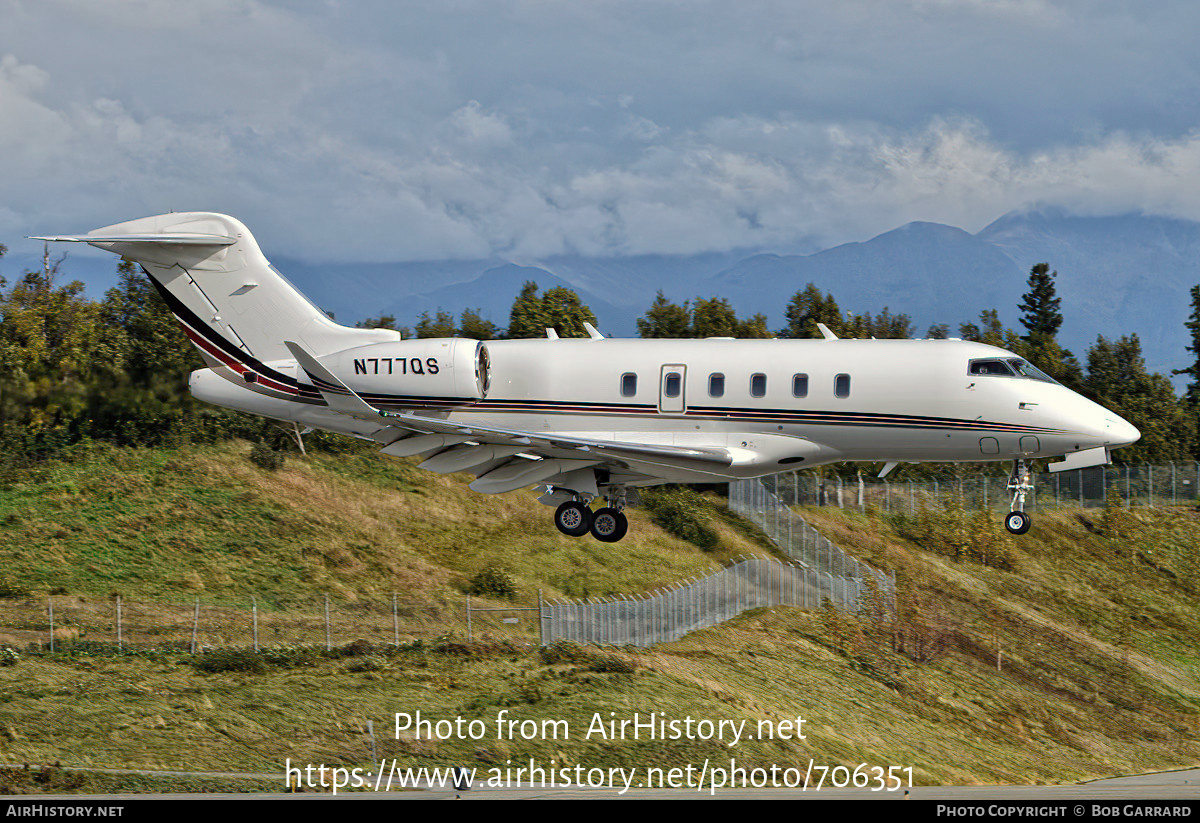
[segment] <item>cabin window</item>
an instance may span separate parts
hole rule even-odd
[[[678,373],[670,373],[665,377],[664,388],[664,395],[669,398],[675,398],[680,397],[682,376]]]
[[[793,396],[797,398],[805,398],[808,393],[808,374],[793,374]]]
[[[716,398],[723,397],[725,389],[725,377],[723,373],[712,373],[709,378],[709,388],[708,392],[710,396]]]
[[[834,395],[838,398],[847,398],[850,394],[851,380],[850,375],[846,374],[838,374],[835,378]]]
[[[757,398],[765,397],[766,392],[766,375],[761,373],[757,373],[752,375],[750,383],[750,396]]]
[[[621,394],[625,397],[632,397],[636,395],[637,389],[637,375],[634,373],[627,373],[622,375],[621,382]]]

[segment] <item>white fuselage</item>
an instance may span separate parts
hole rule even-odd
[[[983,344],[952,340],[739,340],[541,339],[486,342],[490,381],[484,398],[424,397],[417,376],[392,373],[342,374],[349,386],[384,409],[435,414],[466,423],[650,444],[725,448],[736,456],[728,469],[660,472],[666,479],[687,480],[756,476],[837,461],[936,462],[988,461],[1057,456],[1102,446],[1112,448],[1137,440],[1137,430],[1115,414],[1056,383],[1016,375],[970,374],[969,363],[987,358],[1014,359],[1017,355]],[[269,397],[199,371],[193,378],[193,393],[210,402],[346,433],[370,436],[370,426],[319,407]],[[343,354],[370,355],[371,345]]]

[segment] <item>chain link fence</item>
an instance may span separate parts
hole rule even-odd
[[[744,558],[699,579],[690,580],[649,593],[598,600],[549,602],[542,609],[546,643],[565,640],[579,643],[646,646],[678,639],[694,630],[711,627],[751,609],[781,605],[815,609],[826,599],[842,610],[855,610],[868,599],[869,588],[864,579],[847,577],[798,564],[785,563],[765,557]],[[877,580],[891,582],[881,575]]]
[[[863,510],[868,507],[913,514],[922,507],[935,508],[952,499],[966,507],[1008,512],[1013,499],[1007,490],[1007,475],[985,475],[925,481],[887,481],[860,476],[854,479],[824,478],[810,472],[797,471],[762,479],[765,487],[783,503],[794,506],[833,506]],[[1026,499],[1026,510],[1050,507],[1102,507],[1113,492],[1127,505],[1154,506],[1200,503],[1200,462],[1180,462],[1160,464],[1130,464],[1088,468],[1055,473],[1043,472],[1032,475],[1033,489]],[[737,481],[731,485],[731,506],[734,486],[759,481]]]
[[[677,639],[691,631],[716,625],[749,609],[782,605],[811,609],[819,608],[824,600],[847,612],[870,606],[872,597],[887,608],[895,608],[895,578],[854,558],[822,536],[784,502],[765,482],[778,480],[777,476],[766,481],[748,480],[730,483],[729,508],[760,526],[792,562],[785,563],[765,558],[746,558],[701,578],[644,595],[615,597],[607,600],[552,602],[544,607],[542,618],[546,641],[567,640],[584,643],[646,646]]]
[[[44,599],[0,597],[0,646],[22,647],[34,644],[54,651],[94,644],[125,651],[158,649],[196,652],[218,647],[322,646],[328,649],[360,640],[374,645],[399,644],[459,631],[465,634],[466,620],[459,604],[411,600],[396,595],[385,599],[348,601],[329,597],[302,600],[280,608],[265,608],[252,596],[245,605],[213,604],[196,598],[189,602],[142,601],[119,597],[95,598],[58,594]],[[530,628],[524,633],[536,638],[536,629]]]

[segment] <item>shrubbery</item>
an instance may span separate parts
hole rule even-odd
[[[509,571],[502,566],[494,565],[489,565],[476,574],[470,581],[466,590],[467,594],[477,596],[492,597],[511,600],[517,596],[518,590],[515,580]]]
[[[709,525],[708,502],[698,493],[685,487],[670,486],[642,491],[642,503],[650,513],[653,522],[661,528],[679,538],[690,542],[706,551],[714,550],[718,544],[718,535]]]

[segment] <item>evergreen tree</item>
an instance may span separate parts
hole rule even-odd
[[[587,322],[595,325],[596,319],[592,311],[582,303],[574,291],[565,287],[556,287],[548,290],[539,298],[537,284],[527,280],[513,305],[507,335],[511,339],[534,338],[545,336],[547,328],[554,328],[560,337],[588,337],[583,324]]]
[[[1014,333],[1004,328],[998,317],[998,311],[994,309],[987,309],[980,312],[980,324],[969,323],[959,324],[959,334],[962,339],[1003,348],[1009,347],[1016,338]]]
[[[739,320],[737,324],[737,331],[736,336],[741,339],[769,339],[776,336],[767,328],[767,317],[761,313],[757,313],[746,320]]]
[[[817,323],[823,323],[836,334],[840,334],[843,329],[842,317],[838,305],[831,294],[823,294],[813,283],[809,283],[804,290],[797,292],[790,301],[785,312],[786,326],[781,332],[779,336],[790,338],[818,338],[823,337],[817,327]]]
[[[456,330],[453,316],[449,313],[438,309],[435,318],[431,318],[428,311],[422,312],[416,327],[416,334],[418,338],[426,339],[431,338],[446,338],[455,336]]]
[[[1088,373],[1082,389],[1094,400],[1127,420],[1141,431],[1141,440],[1114,453],[1122,460],[1128,462],[1157,462],[1187,459],[1195,434],[1195,422],[1178,401],[1166,376],[1147,373],[1138,335],[1134,334],[1111,342],[1101,335],[1088,353]]]
[[[54,284],[62,259],[52,264],[47,255],[41,272],[28,271],[8,291],[0,292],[0,429],[5,437],[18,436],[31,443],[69,442],[79,436],[79,423],[102,374],[124,366],[123,353],[100,323],[98,305],[84,297],[84,284],[78,280],[57,288]]]
[[[466,338],[477,340],[491,340],[497,338],[498,330],[493,323],[482,318],[478,310],[465,309],[461,314],[459,335]]]
[[[692,320],[692,336],[696,338],[717,337],[738,337],[739,325],[734,309],[727,299],[714,297],[707,300],[697,297],[693,303]]]
[[[1173,370],[1172,375],[1186,375],[1191,378],[1184,396],[1186,404],[1195,411],[1200,411],[1200,284],[1192,287],[1190,294],[1192,310],[1189,320],[1184,324],[1190,333],[1191,344],[1185,348],[1194,355],[1192,365],[1183,369]]]
[[[639,335],[643,338],[691,338],[691,317],[687,301],[681,307],[666,299],[663,292],[659,290],[652,305],[645,315],[636,321]]]
[[[579,297],[573,290],[563,287],[555,287],[545,292],[542,298],[543,311],[547,321],[547,326],[554,328],[560,337],[589,337],[588,333],[583,324],[587,322],[595,326],[596,320],[594,313],[580,301]]]
[[[1082,370],[1078,361],[1072,353],[1057,343],[1056,335],[1064,320],[1060,310],[1061,300],[1057,295],[1054,281],[1058,272],[1051,272],[1047,263],[1039,263],[1032,267],[1027,283],[1029,291],[1024,294],[1018,307],[1022,313],[1020,321],[1027,331],[1020,342],[1008,347],[1049,375],[1073,390],[1078,390],[1083,384]]]
[[[905,314],[893,315],[886,306],[879,315],[873,316],[869,313],[848,315],[842,326],[842,331],[846,337],[865,339],[869,338],[884,339],[908,339],[912,337],[913,328],[909,316]]]
[[[550,325],[544,310],[542,301],[538,294],[538,287],[535,281],[526,281],[512,306],[506,336],[511,339],[537,338],[545,336],[545,329]]]
[[[1050,272],[1048,263],[1039,263],[1032,267],[1027,283],[1030,290],[1023,295],[1019,309],[1023,312],[1020,322],[1028,330],[1024,338],[1028,343],[1038,338],[1054,338],[1062,324],[1063,318],[1060,309],[1061,299],[1057,297],[1054,282],[1057,272]]]

